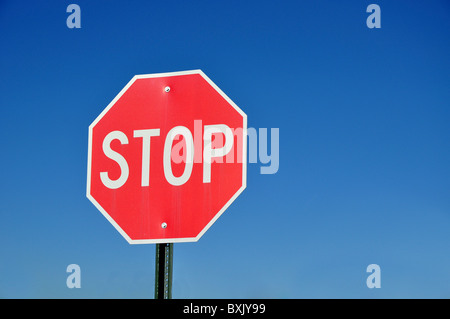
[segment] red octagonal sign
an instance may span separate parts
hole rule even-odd
[[[122,90],[89,127],[87,197],[130,243],[160,243],[197,241],[246,187],[246,139],[247,121],[246,114],[234,103],[200,70],[135,76]]]

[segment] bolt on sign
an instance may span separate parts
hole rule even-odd
[[[130,81],[94,121],[89,127],[87,197],[130,244],[148,243],[165,243],[197,241],[230,205],[246,187],[247,118],[245,113],[200,70],[134,76]]]

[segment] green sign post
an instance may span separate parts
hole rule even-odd
[[[173,243],[164,243],[162,244],[156,244],[155,272],[155,299],[172,299],[172,280],[173,258]]]

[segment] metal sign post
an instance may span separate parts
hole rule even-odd
[[[156,244],[155,272],[155,299],[172,299],[172,279],[173,257],[173,243],[164,243],[162,244]]]

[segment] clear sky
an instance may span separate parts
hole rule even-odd
[[[113,99],[135,74],[143,74],[201,69],[247,114],[249,128],[280,128],[279,172],[272,175],[260,175],[261,162],[248,165],[247,188],[197,243],[175,243],[173,297],[180,298],[450,298],[450,3],[446,0],[414,1],[111,1],[4,1],[0,1],[0,135],[1,139],[0,228],[0,298],[153,298],[155,245],[129,245],[85,196],[87,161],[88,126]],[[66,7],[73,2],[81,7],[81,29],[68,29]],[[381,7],[381,29],[368,29],[366,7],[373,2]],[[66,288],[67,266],[74,263],[81,267],[81,289]],[[381,269],[381,288],[369,289],[366,284],[368,264],[378,264]]]

